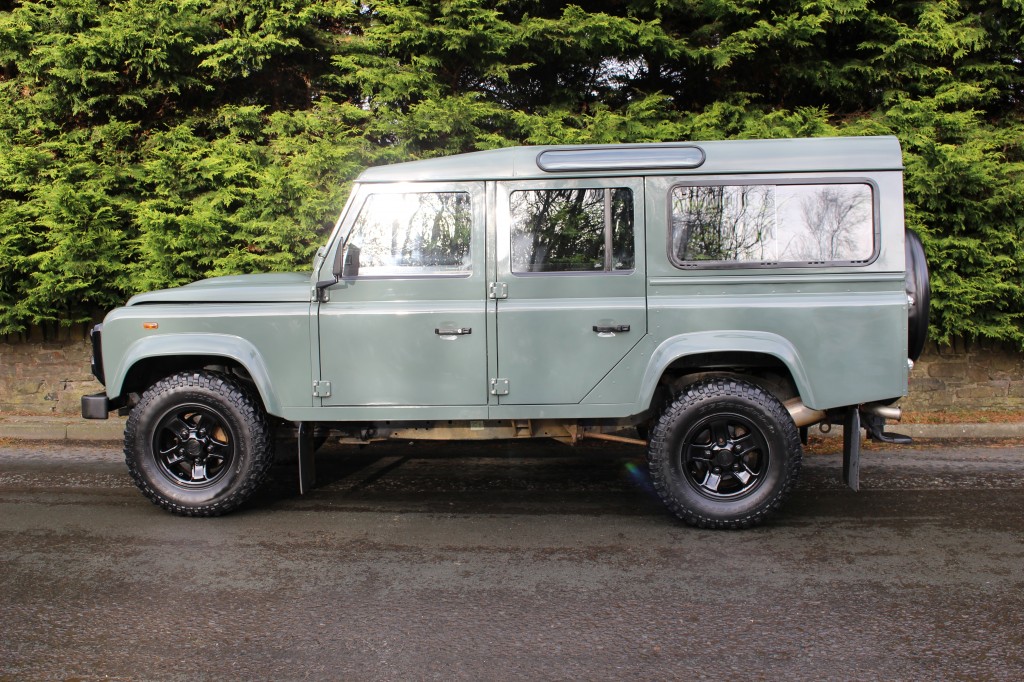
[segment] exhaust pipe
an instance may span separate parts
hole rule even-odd
[[[897,406],[888,406],[875,403],[876,404],[866,404],[860,407],[860,411],[865,414],[868,414],[883,418],[883,419],[897,422],[901,421],[902,415],[902,409]]]
[[[799,397],[787,400],[784,404],[794,422],[797,427],[809,426],[825,420],[827,416],[825,411],[811,409],[806,406]]]

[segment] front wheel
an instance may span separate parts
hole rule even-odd
[[[246,388],[224,375],[206,371],[179,373],[162,380],[146,391],[128,418],[125,433],[125,455],[130,475],[143,493],[156,504],[175,514],[193,516],[216,516],[233,510],[249,498],[266,478],[273,460],[271,431],[262,407]]]
[[[743,528],[756,525],[778,507],[795,484],[802,458],[799,432],[784,406],[763,388],[741,380],[713,379],[689,385],[660,418],[651,435],[648,455],[652,482],[659,495],[671,511],[688,524],[705,528]]]

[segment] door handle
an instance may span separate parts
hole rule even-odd
[[[441,336],[445,336],[468,335],[472,333],[472,328],[435,328],[435,334]]]
[[[593,325],[593,331],[599,334],[604,334],[620,332],[622,333],[630,331],[630,325],[626,324],[627,325],[615,325],[605,326]]]

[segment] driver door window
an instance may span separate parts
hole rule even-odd
[[[345,245],[349,262],[358,261],[358,277],[398,277],[432,275],[464,275],[472,272],[471,250],[472,218],[470,195],[464,192],[418,192],[395,194],[373,194],[367,197],[356,219]]]

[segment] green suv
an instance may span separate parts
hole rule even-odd
[[[300,488],[313,486],[315,445],[330,433],[350,444],[381,440],[554,438],[569,443],[597,437],[647,445],[652,483],[671,511],[693,526],[726,528],[753,526],[779,506],[796,481],[808,426],[844,424],[844,479],[857,489],[861,428],[877,440],[901,439],[884,431],[885,420],[900,417],[893,403],[906,393],[909,372],[927,333],[928,277],[921,244],[904,226],[901,152],[891,136],[623,145],[507,148],[368,169],[359,176],[341,216],[309,272],[221,277],[135,296],[93,329],[94,371],[107,391],[83,398],[83,417],[103,419],[114,409],[128,414],[124,448],[130,474],[147,497],[173,513],[209,516],[236,509],[263,483],[274,456],[274,428],[297,423]]]

